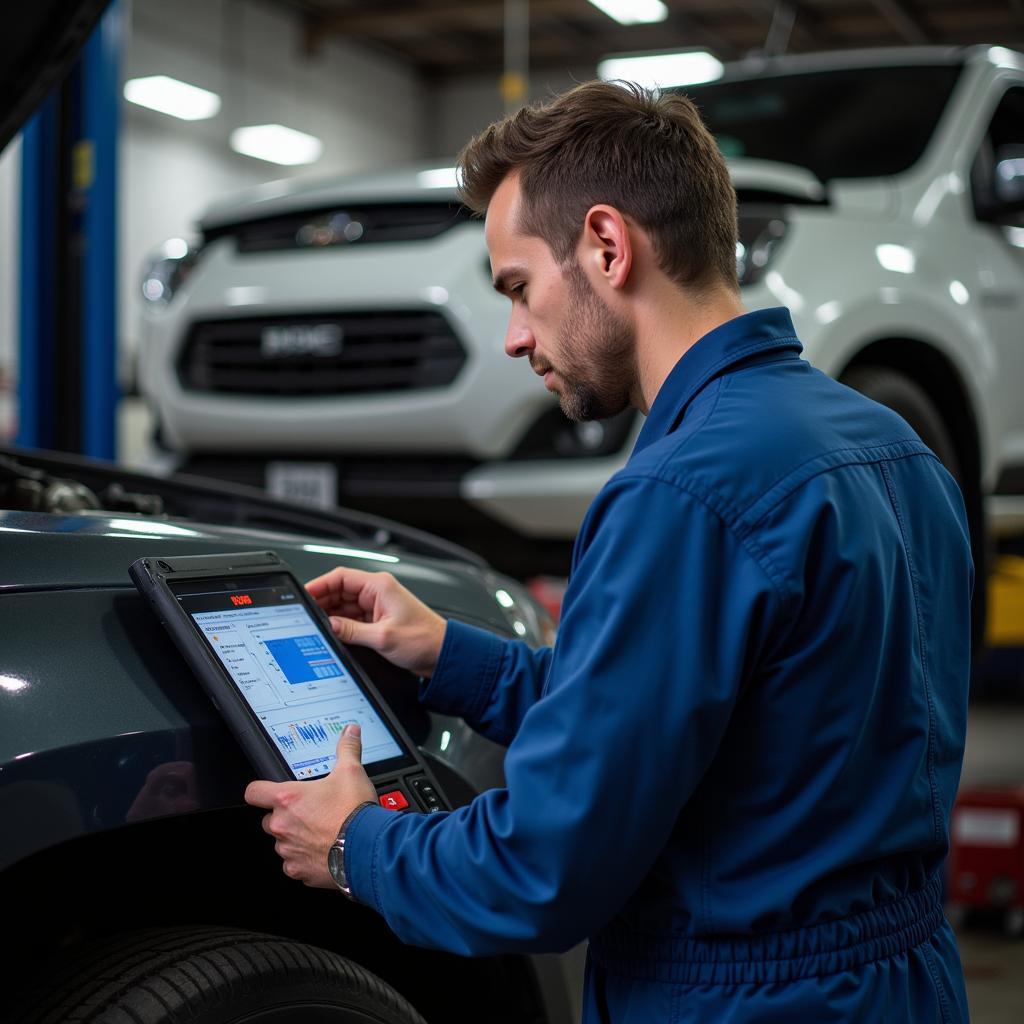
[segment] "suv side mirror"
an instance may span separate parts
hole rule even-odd
[[[982,221],[1002,222],[1024,212],[1024,145],[1013,144],[1000,146],[986,159],[977,161],[972,176],[974,188],[976,214]]]
[[[1024,201],[1024,145],[1001,146],[995,153],[995,196],[1001,203],[1018,204]]]

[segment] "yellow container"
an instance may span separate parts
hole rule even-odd
[[[990,646],[1013,647],[1024,647],[1024,558],[1017,556],[999,556],[988,581],[988,609],[986,643]]]

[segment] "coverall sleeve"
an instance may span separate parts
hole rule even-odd
[[[551,648],[530,649],[524,642],[505,640],[491,633],[450,619],[434,675],[421,687],[420,700],[432,710],[462,718],[484,736],[506,746],[510,744],[527,712],[540,697],[548,672],[552,655]]]
[[[581,554],[568,589],[545,693],[526,713],[505,760],[506,788],[489,790],[455,812],[433,815],[399,815],[374,807],[365,808],[351,822],[346,850],[346,872],[356,897],[377,909],[402,941],[472,955],[566,950],[608,921],[628,900],[665,846],[680,813],[715,752],[743,684],[779,613],[779,592],[761,564],[713,511],[669,482],[620,475],[601,492],[581,531]]]

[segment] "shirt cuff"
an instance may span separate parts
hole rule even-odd
[[[488,631],[449,619],[442,648],[432,677],[421,682],[419,695],[421,702],[431,709],[440,713],[463,718],[472,724],[479,720],[487,704],[499,675],[506,642]]]
[[[390,824],[401,817],[399,813],[379,806],[369,805],[359,810],[350,821],[345,831],[345,875],[351,894],[356,900],[373,908],[380,914],[384,914],[379,895],[377,873],[377,846],[381,832]]]

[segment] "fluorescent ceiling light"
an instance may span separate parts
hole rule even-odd
[[[230,145],[232,149],[244,155],[283,165],[309,164],[317,160],[322,153],[323,145],[319,138],[278,124],[267,124],[237,128],[230,135]]]
[[[622,55],[605,59],[598,64],[598,76],[605,81],[619,80],[631,82],[649,88],[659,88],[698,84],[718,79],[723,74],[723,64],[707,51],[685,51],[680,52]]]
[[[128,80],[125,84],[123,94],[128,101],[178,118],[191,121],[211,118],[219,112],[221,105],[220,95],[188,84],[167,76],[159,75]]]
[[[624,25],[659,22],[665,20],[668,14],[668,9],[662,0],[588,0],[591,4],[616,21]]]

